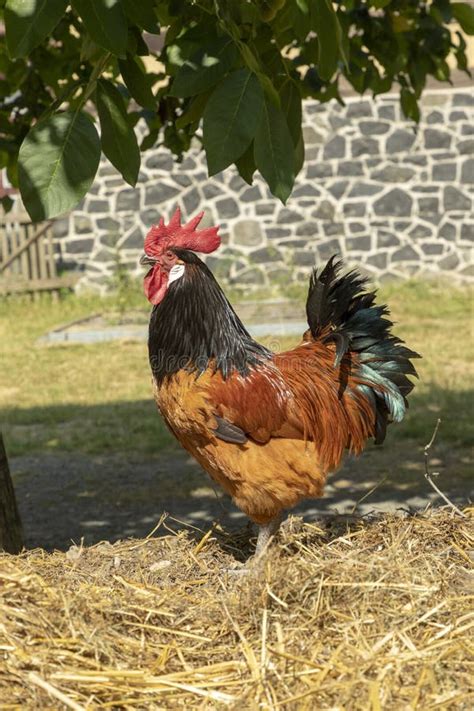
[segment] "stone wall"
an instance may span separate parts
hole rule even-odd
[[[147,230],[162,214],[168,218],[178,204],[187,219],[203,208],[206,212],[205,224],[220,224],[224,246],[207,260],[220,280],[246,288],[306,280],[310,267],[337,253],[378,280],[416,275],[447,273],[462,281],[474,277],[471,249],[474,237],[473,203],[474,183],[474,99],[471,93],[457,89],[427,92],[423,99],[421,124],[417,127],[402,118],[397,95],[381,97],[376,100],[348,98],[344,108],[335,102],[325,106],[309,100],[305,105],[304,122],[307,161],[287,206],[272,197],[259,177],[250,188],[231,169],[208,180],[204,155],[198,149],[192,150],[179,166],[165,149],[144,154],[140,178],[135,190],[127,186],[111,165],[104,160],[92,190],[78,210],[56,222],[55,231],[62,266],[82,270],[80,286],[104,289],[111,284],[119,261],[136,276],[143,272],[137,264]]]

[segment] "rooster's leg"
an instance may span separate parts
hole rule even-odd
[[[258,558],[268,547],[271,540],[278,530],[282,520],[282,516],[277,516],[268,523],[264,525],[259,526],[256,548],[255,553],[255,558]]]

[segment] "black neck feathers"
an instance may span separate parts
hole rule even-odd
[[[185,274],[170,285],[162,302],[152,309],[149,331],[149,356],[153,375],[159,384],[165,377],[183,369],[201,373],[209,367],[220,371],[225,379],[235,370],[244,375],[248,374],[249,368],[272,356],[269,351],[253,340],[234,311],[211,272],[195,254],[186,250],[173,250],[186,265]]]

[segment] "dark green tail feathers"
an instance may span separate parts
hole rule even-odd
[[[353,270],[339,277],[342,261],[333,256],[322,270],[314,270],[311,276],[306,307],[308,323],[313,339],[322,338],[324,342],[334,341],[336,346],[335,369],[339,366],[345,354],[349,352],[357,354],[357,375],[364,383],[357,386],[371,402],[376,418],[376,443],[384,440],[387,422],[402,420],[408,405],[406,398],[415,385],[407,376],[418,376],[410,359],[421,357],[418,353],[407,348],[402,340],[390,333],[393,324],[386,316],[390,315],[387,306],[375,304],[376,291],[367,291],[367,279]]]

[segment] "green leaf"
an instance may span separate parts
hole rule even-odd
[[[292,139],[284,113],[265,97],[261,118],[255,138],[255,145],[254,150],[256,166],[268,184],[272,193],[284,203],[288,198],[293,187],[295,176],[295,153]]]
[[[101,128],[101,143],[104,154],[117,169],[131,186],[135,186],[140,166],[140,154],[134,130],[129,124],[125,105],[119,90],[109,81],[102,79],[97,83],[97,107],[99,115]]]
[[[246,150],[254,137],[258,124],[263,103],[263,91],[256,76],[245,67],[230,74],[216,89],[211,96],[206,106],[203,119],[203,141],[206,153],[209,175],[213,175],[223,170],[238,159]]]
[[[178,97],[186,97],[193,96],[209,89],[217,84],[231,69],[239,54],[238,50],[232,39],[226,36],[199,50],[181,65],[172,84],[170,95]]]
[[[339,58],[341,55],[347,66],[347,57],[345,56],[342,39],[342,33],[337,16],[330,0],[313,0],[312,6],[313,10],[312,15],[313,23],[317,33],[319,58],[318,61],[318,72],[321,78],[325,80],[330,80],[336,71]]]
[[[29,131],[20,148],[19,157],[19,183],[21,195],[26,208],[33,221],[39,221],[57,216],[75,207],[90,188],[98,168],[101,153],[100,140],[93,122],[86,113],[70,111],[56,114],[39,122]]]
[[[122,0],[123,6],[126,14],[131,24],[135,24],[150,33],[155,34],[159,34],[160,30],[157,18],[154,9],[154,0]]]
[[[184,113],[176,120],[176,128],[181,129],[190,124],[197,122],[201,119],[211,92],[209,91],[197,95],[192,101]]]
[[[26,56],[48,36],[56,26],[67,8],[68,0],[8,0],[5,7],[4,14],[7,46],[10,57],[15,58]]]
[[[156,100],[151,89],[149,80],[138,61],[128,54],[125,60],[119,60],[119,68],[124,81],[131,95],[143,108],[156,109]]]
[[[401,90],[400,97],[401,105],[404,115],[408,118],[418,122],[420,118],[420,112],[416,98],[414,94],[407,88],[403,87]]]
[[[466,3],[455,2],[451,4],[452,14],[466,34],[470,35],[474,35],[474,8]]]
[[[253,181],[253,175],[256,169],[254,154],[254,146],[253,141],[247,149],[243,155],[234,162],[236,166],[239,174],[242,178],[247,184],[252,185]]]
[[[74,8],[78,13],[83,21],[85,28],[95,42],[100,46],[118,56],[124,56],[126,50],[128,38],[128,29],[127,20],[121,4],[119,0],[72,0],[72,4]]]

